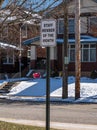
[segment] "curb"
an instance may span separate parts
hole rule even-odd
[[[83,124],[79,124],[65,123],[54,122],[50,122],[50,127],[55,129],[62,130],[97,130],[97,125],[91,125]],[[27,120],[19,119],[5,118],[0,118],[1,122],[2,121],[13,123],[26,125],[37,126],[41,127],[45,127],[45,121],[33,120]]]

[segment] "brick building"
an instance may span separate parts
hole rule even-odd
[[[20,66],[22,72],[27,69],[29,61],[28,52],[29,54],[29,46],[24,46],[22,45],[22,41],[36,36],[39,35],[39,27],[38,23],[40,19],[40,16],[37,14],[32,14],[27,12],[27,10],[16,7],[18,8],[14,10],[13,13],[11,13],[12,7],[10,11],[10,9],[3,8],[5,9],[0,10],[0,16],[2,16],[0,27],[0,75],[4,74],[5,73],[15,74],[15,73],[19,72]],[[34,20],[37,18],[37,21]],[[7,19],[4,21],[2,20]]]
[[[90,75],[91,71],[95,70],[96,69],[97,71],[97,27],[96,29],[97,23],[97,1],[95,0],[91,0],[85,1],[87,0],[81,0],[81,10],[80,8],[81,16],[81,31],[80,33],[81,37],[80,41],[81,45],[81,67],[82,75]],[[51,69],[55,69],[53,68],[57,65],[59,72],[60,70],[61,72],[63,63],[62,58],[62,44],[64,43],[63,39],[64,23],[63,19],[64,13],[63,4],[60,4],[60,5],[54,8],[47,13],[51,14],[48,16],[55,18],[57,22],[57,36],[56,40],[57,46],[55,47],[51,47],[50,50],[51,54],[50,52]],[[69,74],[74,74],[75,70],[75,17],[74,10],[75,8],[74,1],[71,0],[68,6],[68,46],[68,62],[69,60],[68,68]],[[33,68],[37,68],[37,65],[36,65],[39,59],[40,59],[42,65],[42,61],[47,59],[45,54],[46,48],[41,48],[40,45],[40,36],[38,37],[32,38],[27,40],[23,42],[23,44],[31,47],[31,58],[30,56],[31,63],[31,67]],[[42,66],[38,65],[39,68],[42,68],[40,67]],[[40,54],[41,52],[41,56]]]

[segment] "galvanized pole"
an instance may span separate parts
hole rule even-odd
[[[46,130],[50,130],[50,46],[46,46],[46,75],[47,73],[46,82]],[[48,18],[47,14],[42,18],[45,19],[49,19],[49,16]],[[41,44],[43,44],[42,42]],[[41,31],[41,33],[42,33],[42,32]]]
[[[80,82],[81,68],[81,60],[80,62],[81,58],[80,41],[80,0],[75,0],[75,72],[76,70],[75,75],[76,75],[75,84],[75,99],[81,98],[80,97]]]
[[[46,93],[46,130],[50,130],[50,47],[47,47],[47,72],[46,85],[47,86]]]
[[[67,4],[67,0],[63,0],[64,15],[64,35],[63,36],[64,42],[62,46],[62,51],[63,55],[62,53],[63,65],[63,78],[62,93],[62,98],[65,99],[63,98],[68,98],[68,11]]]

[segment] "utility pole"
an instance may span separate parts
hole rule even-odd
[[[20,46],[19,59],[19,76],[21,79],[21,55],[22,57],[21,52],[21,48],[22,36],[22,25],[20,25]]]
[[[64,42],[62,46],[62,52],[63,66],[63,77],[62,86],[63,84],[62,91],[62,97],[63,99],[68,98],[68,12],[67,3],[68,5],[67,1],[69,0],[63,0],[64,15],[64,35],[63,36]]]
[[[21,66],[22,60],[22,29],[25,24],[26,23],[20,23],[20,30],[19,28],[20,34],[20,44],[19,48],[20,46],[19,57],[19,76],[21,79],[22,75],[22,70]]]
[[[75,0],[75,72],[76,70],[75,75],[76,76],[75,83],[75,99],[81,98],[80,97],[80,82],[81,68],[81,60],[80,62],[81,58],[80,43],[80,0]]]
[[[1,51],[1,46],[0,48],[0,80],[1,78],[1,73],[2,67],[2,63],[1,54],[2,56]]]

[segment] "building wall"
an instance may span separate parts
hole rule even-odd
[[[95,70],[97,70],[97,57],[95,62],[81,62],[81,75],[84,76],[90,76],[91,72]],[[57,58],[58,70],[61,71],[62,71],[63,62],[62,59],[62,45],[63,44],[57,46],[57,53],[58,51],[57,55],[58,57]],[[75,62],[69,62],[68,67],[68,71],[69,75],[75,75]],[[96,58],[97,56],[97,44],[96,46]]]
[[[21,39],[20,38],[20,23],[18,24],[13,24],[13,25],[11,24],[7,25],[8,29],[8,35],[4,37],[3,35],[2,37],[2,30],[0,33],[0,41],[10,44],[14,45],[18,47],[20,47],[20,43],[22,48],[21,54],[21,58],[22,66],[21,65],[22,71],[28,66],[27,52],[28,48],[29,47],[22,45],[22,41],[23,41],[30,38],[37,36],[39,33],[39,26],[34,26],[30,24],[31,25],[27,25],[27,37],[21,37]],[[15,49],[14,53],[14,57],[15,61],[14,64],[6,64],[0,63],[0,67],[1,69],[0,68],[1,73],[7,72],[8,73],[14,73],[19,72],[19,57],[20,51],[18,50],[17,52]],[[2,52],[0,56],[1,60],[2,58]],[[20,41],[20,39],[21,40],[21,44]],[[3,49],[1,48],[0,48],[1,50]],[[3,50],[6,51],[6,50],[7,49]]]
[[[46,48],[42,48],[41,46],[31,46],[31,67],[35,69],[35,68],[38,69],[46,69],[46,56],[47,58],[46,53]],[[56,63],[57,59],[57,49],[56,48],[58,47],[50,47],[50,55],[51,69],[54,69],[55,66],[57,66],[57,61]]]

